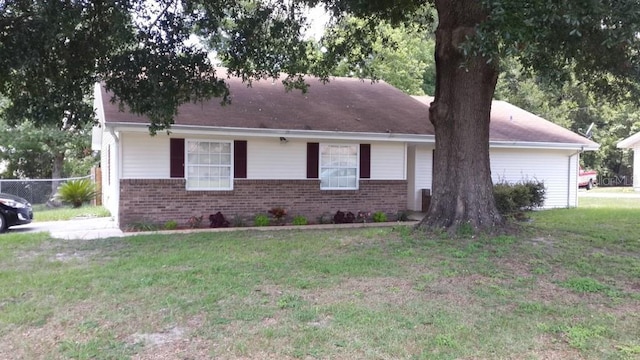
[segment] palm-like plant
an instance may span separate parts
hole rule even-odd
[[[97,196],[96,186],[90,179],[80,179],[67,182],[60,186],[57,197],[64,202],[71,203],[74,208],[81,207],[83,203],[93,200]]]

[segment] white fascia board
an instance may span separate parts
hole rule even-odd
[[[93,105],[98,121],[98,123],[104,126],[105,122],[105,116],[102,95],[101,86],[98,82],[94,86],[94,100]]]
[[[435,135],[386,133],[364,133],[329,131],[268,129],[192,126],[186,125],[175,125],[169,130],[171,134],[184,135],[198,134],[207,135],[220,135],[233,136],[302,138],[307,139],[330,140],[375,141],[404,142],[414,144],[435,144]],[[599,145],[589,145],[573,143],[533,142],[503,141],[490,141],[490,148],[556,149],[594,151],[598,149]],[[105,125],[116,131],[148,132],[148,125],[123,122],[110,122]]]
[[[435,143],[435,135],[430,135],[387,133],[364,133],[329,131],[271,129],[240,128],[222,127],[213,127],[178,125],[173,125],[169,131],[171,134],[184,135],[188,135],[192,134],[238,136],[263,137],[278,137],[326,140],[345,140],[368,141],[409,142],[416,143]],[[117,131],[148,132],[148,125],[127,123],[109,122],[107,126]]]
[[[640,132],[637,133],[617,143],[617,148],[625,148],[629,149],[634,147],[639,141],[640,143]]]
[[[507,141],[490,141],[490,148],[510,148],[533,149],[556,149],[569,150],[592,151],[598,150],[600,146],[599,144],[593,145],[589,145],[574,143],[565,143],[543,142],[529,142]]]

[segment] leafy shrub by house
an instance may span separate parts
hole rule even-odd
[[[263,214],[259,214],[255,216],[254,221],[254,226],[260,227],[264,226],[268,226],[270,224],[270,220],[269,217]]]
[[[512,184],[504,182],[494,185],[494,196],[499,212],[504,215],[514,214],[521,211],[531,210],[543,206],[546,193],[546,189],[542,181],[528,180]]]
[[[281,223],[284,219],[284,218],[287,214],[287,212],[284,208],[278,207],[274,207],[267,212],[272,215],[276,221],[277,223]]]
[[[203,218],[203,216],[195,217],[197,216],[193,216],[188,219],[187,223],[190,228],[199,228],[201,225]]]
[[[354,222],[356,217],[355,216],[352,212],[349,212],[345,213],[341,211],[337,211],[335,215],[334,216],[334,223],[337,224],[352,223]]]
[[[307,225],[308,221],[307,221],[306,217],[300,215],[293,217],[292,224],[295,225]]]
[[[178,225],[178,223],[174,220],[170,220],[166,222],[165,222],[163,226],[164,229],[167,230],[173,230],[177,229]]]
[[[210,226],[212,228],[220,228],[229,227],[230,223],[225,218],[221,212],[216,213],[209,216]]]
[[[97,193],[95,184],[90,179],[81,179],[77,180],[73,180],[65,183],[59,187],[57,196],[62,202],[71,203],[74,208],[81,207],[83,203],[91,201],[96,197]]]
[[[375,212],[372,217],[374,222],[386,222],[387,220],[387,216],[384,212],[378,211],[379,212]]]
[[[370,212],[366,212],[360,211],[357,214],[357,221],[359,222],[366,223],[370,216],[371,216]]]

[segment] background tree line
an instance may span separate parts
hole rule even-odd
[[[526,71],[515,61],[503,61],[503,69],[496,88],[495,98],[509,102],[575,132],[584,134],[593,122],[592,140],[602,145],[599,151],[582,153],[581,162],[585,168],[598,170],[603,177],[632,176],[632,152],[615,148],[617,142],[640,130],[640,108],[632,102],[613,103],[606,99],[597,97],[572,76],[561,84]],[[57,124],[50,126],[36,125],[27,119],[11,126],[4,120],[0,110],[0,126],[6,130],[0,133],[0,161],[4,161],[6,167],[0,176],[6,178],[44,178],[86,175],[98,161],[90,152],[90,142],[92,117],[89,112],[81,127],[64,128]],[[433,55],[435,41],[430,34],[410,26],[393,27],[384,23],[379,25],[379,31],[393,40],[394,46],[389,46],[380,40],[373,44],[374,54],[367,65],[380,78],[410,95],[433,95],[435,88],[435,67]],[[338,76],[360,76],[343,61],[332,74]],[[0,101],[0,107],[7,102]]]
[[[287,89],[306,91],[305,73],[327,80],[334,74],[347,74],[364,78],[382,78],[408,92],[434,92],[434,101],[427,115],[435,130],[434,172],[432,200],[428,214],[421,226],[454,230],[461,225],[489,232],[505,224],[495,205],[490,171],[489,124],[492,97],[504,98],[535,113],[573,128],[585,128],[592,118],[599,121],[594,139],[604,145],[600,155],[585,156],[585,166],[622,170],[626,166],[623,158],[616,167],[611,135],[625,132],[635,102],[640,104],[640,14],[637,0],[604,0],[583,2],[540,0],[396,0],[293,0],[284,2],[255,0],[148,0],[44,1],[0,0],[0,93],[10,100],[1,113],[10,129],[32,122],[37,129],[48,128],[68,132],[81,131],[90,119],[87,101],[97,80],[114,94],[112,101],[150,119],[149,133],[170,129],[180,104],[217,98],[230,102],[224,74],[217,74],[205,50],[187,41],[193,34],[201,36],[226,64],[230,75],[241,77],[245,83],[279,75]],[[315,44],[304,37],[309,7],[322,6],[330,17],[329,31]],[[555,116],[541,110],[567,109]],[[425,44],[433,46],[433,63]],[[393,73],[408,81],[393,80]],[[398,62],[411,59],[409,63],[397,66]]]

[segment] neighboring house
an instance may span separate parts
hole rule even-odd
[[[259,81],[248,87],[237,78],[229,78],[232,105],[220,106],[220,99],[181,106],[168,136],[165,131],[150,137],[147,118],[119,110],[102,87],[96,86],[95,102],[101,130],[95,134],[94,144],[101,148],[103,203],[112,213],[121,227],[138,222],[162,223],[171,219],[183,224],[192,216],[208,215],[220,211],[228,218],[239,216],[249,219],[274,207],[283,207],[292,215],[302,215],[313,221],[323,215],[333,215],[336,211],[367,212],[383,211],[391,215],[404,210],[422,210],[422,189],[431,189],[432,161],[435,140],[433,128],[428,119],[428,97],[414,98],[383,82],[374,83],[351,78],[333,78],[326,86],[311,78],[308,93],[287,92],[279,81]],[[577,206],[577,177],[580,151],[597,149],[598,145],[574,133],[518,108],[502,102],[495,102],[491,130],[491,156],[494,181],[514,182],[529,179],[543,180],[547,188],[546,208]]]
[[[617,148],[628,149],[633,149],[633,187],[635,191],[640,191],[640,132],[639,132],[617,143]]]

